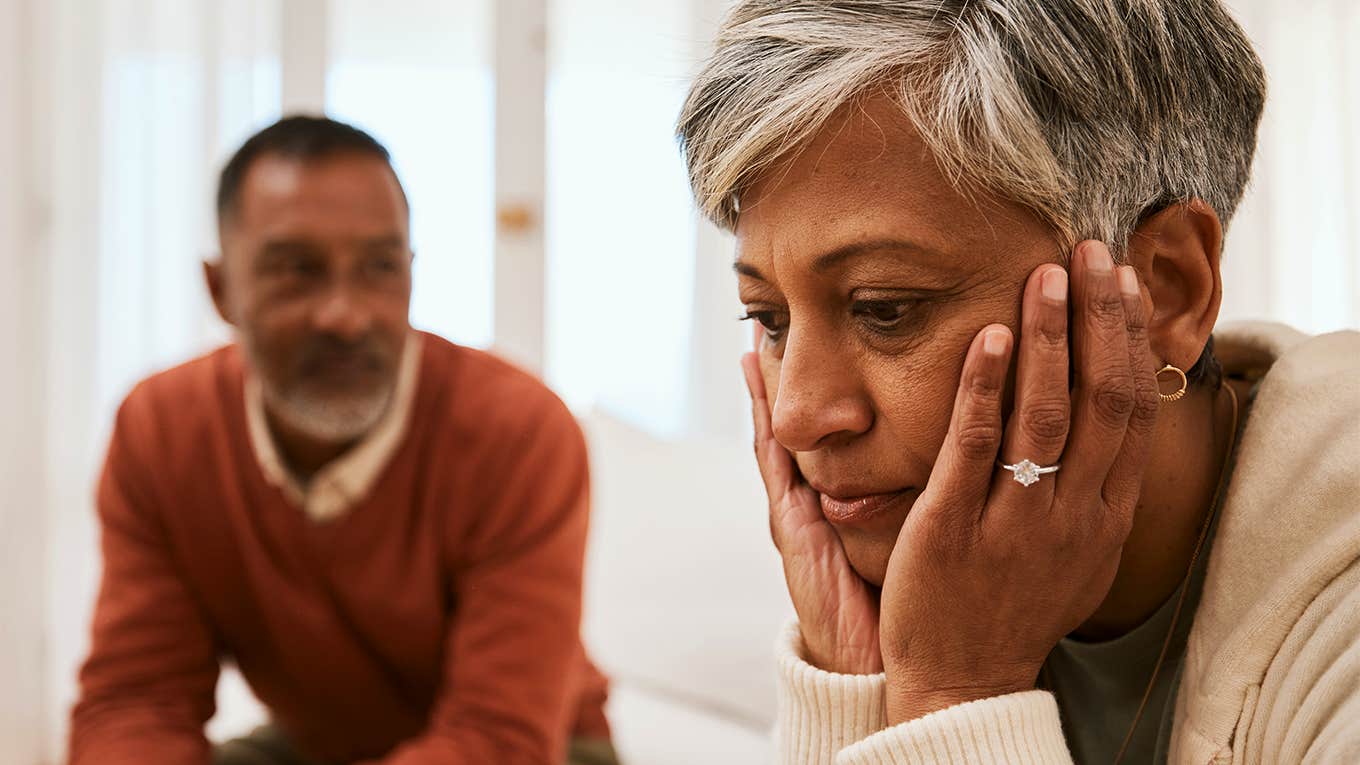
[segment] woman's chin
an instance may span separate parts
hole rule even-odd
[[[886,535],[859,529],[837,529],[851,567],[860,577],[876,588],[881,588],[885,579],[889,561],[897,538],[896,534]]]

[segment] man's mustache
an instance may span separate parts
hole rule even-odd
[[[369,370],[380,371],[390,367],[394,356],[376,336],[366,336],[357,340],[349,340],[332,335],[317,335],[307,340],[297,353],[297,360],[300,370],[305,373],[316,373],[337,362],[355,364]]]

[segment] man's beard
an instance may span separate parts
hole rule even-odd
[[[299,386],[290,391],[277,390],[267,379],[261,379],[262,393],[269,411],[285,426],[318,441],[338,443],[357,440],[375,427],[387,410],[393,395],[393,385],[387,384],[373,391],[362,394],[336,394],[320,395]]]
[[[387,355],[370,338],[366,348],[350,348],[349,352],[363,353],[371,363],[392,369],[393,373],[370,390],[360,391],[326,391],[309,384],[305,375],[285,385],[274,379],[257,348],[247,337],[240,336],[259,381],[266,409],[284,426],[315,440],[333,443],[354,441],[365,435],[376,426],[386,412],[394,395],[396,380],[395,368],[400,364],[400,350],[394,359],[383,359]],[[304,359],[332,350],[341,343],[328,339],[317,338],[299,351]]]

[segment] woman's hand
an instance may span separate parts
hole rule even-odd
[[[890,560],[882,593],[881,636],[890,723],[897,723],[962,702],[1033,688],[1040,666],[1058,641],[1085,621],[1105,598],[1118,568],[1122,546],[1130,530],[1159,401],[1146,330],[1148,303],[1132,267],[1114,268],[1105,245],[1089,241],[1078,246],[1072,269],[1072,360],[1077,370],[1069,393],[1067,274],[1057,265],[1041,266],[1031,275],[1024,294],[1014,409],[1003,431],[1003,402],[1012,342],[1010,330],[998,324],[984,328],[974,340],[964,365],[949,430],[927,485],[906,519]],[[1027,459],[1041,466],[1060,463],[1062,468],[1026,488],[997,466],[998,457],[1008,464]]]
[[[818,495],[801,477],[791,455],[776,441],[772,433],[770,408],[756,353],[746,353],[741,362],[752,400],[755,452],[769,500],[770,526],[775,545],[781,553],[787,585],[797,614],[809,662],[823,670],[848,674],[874,674],[884,670],[880,652],[879,601],[869,586],[851,567],[837,534],[823,516]]]

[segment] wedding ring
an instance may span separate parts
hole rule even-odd
[[[1040,466],[1027,459],[1014,464],[1005,464],[998,460],[998,467],[1012,472],[1013,480],[1023,486],[1027,487],[1039,481],[1040,476],[1056,472],[1060,469],[1061,463],[1050,466]]]

